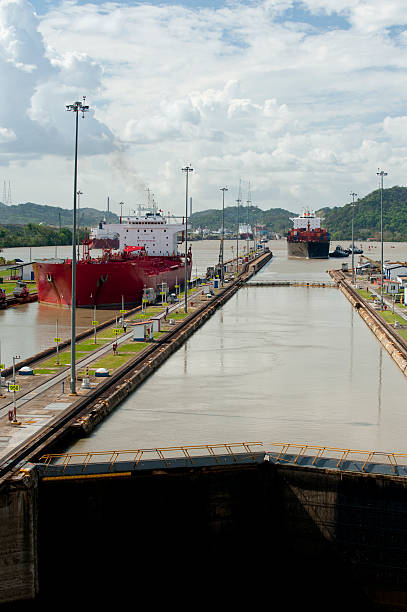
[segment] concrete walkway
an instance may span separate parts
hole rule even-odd
[[[407,325],[407,308],[402,308],[397,304],[393,304],[392,300],[385,296],[383,296],[383,301],[389,311],[393,312],[401,317]],[[381,300],[380,286],[370,284],[368,281],[362,280],[357,280],[356,283],[361,289],[367,290],[371,293],[377,296],[378,299]]]
[[[76,396],[69,394],[70,365],[66,365],[56,375],[38,374],[34,376],[26,376],[16,375],[16,381],[23,389],[16,393],[17,425],[10,422],[8,416],[9,411],[14,409],[13,392],[6,392],[4,397],[0,397],[0,462],[9,453],[36,433],[43,427],[48,425],[65,410],[78,400],[92,391],[97,385],[102,383],[106,379],[91,377],[92,390],[82,389],[78,380]],[[113,338],[101,347],[76,361],[77,371],[98,361],[103,357],[112,353],[112,346],[116,339]],[[188,302],[199,302],[199,307],[206,297],[202,296],[203,287],[199,287],[188,296]],[[116,337],[119,346],[132,340],[133,330]],[[183,300],[168,307],[168,315],[177,310],[183,311]],[[155,315],[164,318],[165,310]],[[144,349],[135,355],[141,355]],[[63,381],[65,389],[63,393],[62,386]],[[11,381],[10,375],[6,380]],[[127,321],[130,328],[131,322]]]

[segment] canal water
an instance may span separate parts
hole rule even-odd
[[[58,336],[64,339],[70,338],[70,323],[71,315],[69,309],[45,304],[31,303],[0,311],[0,363],[5,363],[6,367],[12,364],[12,355],[18,355],[24,359],[46,348],[52,346],[54,337]],[[192,241],[193,263],[192,278],[201,275],[205,275],[207,267],[215,265],[219,258],[219,241]],[[27,261],[58,256],[67,258],[71,256],[72,250],[69,246],[30,247],[3,249],[2,256],[9,260],[17,258]],[[76,309],[76,322],[77,334],[91,327],[91,322],[94,318],[93,309]],[[118,311],[99,309],[96,314],[99,323],[120,315]],[[224,260],[232,258],[235,247],[235,241],[225,241]],[[99,250],[91,253],[98,257]],[[58,335],[56,332],[58,322]],[[243,253],[242,243],[240,248]]]
[[[295,442],[351,448],[406,451],[407,410],[405,405],[406,379],[343,295],[335,288],[279,287],[244,287],[198,331],[103,423],[87,438],[79,441],[68,450],[77,452],[128,449],[249,441],[276,442]],[[328,280],[327,269],[333,262],[288,260],[284,249],[271,245],[275,258],[257,275],[256,280],[279,279]]]
[[[56,335],[56,324],[58,320],[58,335],[63,339],[70,338],[70,309],[33,303],[0,311],[0,363],[5,363],[6,367],[12,364],[12,355],[19,355],[23,359],[51,346]],[[273,278],[279,275],[285,278],[293,278],[312,279],[328,269],[340,268],[343,260],[335,259],[312,261],[288,260],[286,239],[270,241],[268,245],[274,254],[274,263],[269,272]],[[216,264],[219,258],[219,240],[192,241],[193,264],[192,277],[205,274],[207,267]],[[71,246],[49,246],[47,247],[25,247],[4,249],[2,255],[7,259],[19,258],[25,261],[53,257],[71,257]],[[384,243],[384,257],[393,261],[403,261],[407,259],[407,243]],[[76,325],[78,333],[89,328],[93,317],[93,312],[86,309],[77,309]],[[365,253],[374,259],[380,258],[380,243],[369,242],[362,245]],[[224,260],[232,258],[236,253],[236,241],[225,240]],[[98,310],[96,319],[102,322],[115,316],[118,312],[109,310]],[[239,241],[239,253],[242,254],[247,246],[246,241]],[[337,243],[333,242],[330,247],[334,249]],[[350,266],[351,257],[345,260]],[[356,255],[354,261],[359,261]],[[343,242],[344,248],[348,244]],[[98,251],[92,252],[97,255]]]

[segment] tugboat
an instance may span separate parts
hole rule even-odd
[[[329,257],[341,258],[342,257],[347,257],[349,256],[349,252],[348,250],[344,250],[341,245],[338,245],[334,251],[329,253]]]
[[[363,249],[358,248],[355,246],[353,250],[353,253],[356,254],[363,254]],[[352,254],[352,244],[351,246],[350,244],[348,249],[345,249],[350,253],[348,254]]]
[[[328,258],[329,254],[330,236],[326,229],[322,228],[320,224],[323,219],[315,216],[315,213],[307,209],[299,217],[291,218],[295,226],[288,232],[287,237],[288,257],[294,257],[311,259],[318,258]]]

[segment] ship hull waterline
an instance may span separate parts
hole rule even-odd
[[[77,263],[76,274],[76,306],[80,308],[90,308],[96,306],[100,308],[109,308],[134,306],[141,303],[144,289],[152,287],[159,295],[161,283],[167,283],[170,292],[175,291],[175,284],[183,288],[185,271],[184,262],[177,258],[173,260],[164,262],[161,270],[156,266],[152,267],[150,262],[128,261],[89,262],[82,260]],[[38,302],[43,303],[71,307],[71,287],[72,265],[70,261],[60,263],[34,262],[33,267],[38,289]],[[187,267],[187,279],[191,277],[192,262],[189,260]]]
[[[330,243],[329,241],[319,242],[313,242],[299,241],[297,242],[287,242],[288,253],[288,257],[296,258],[317,259],[329,259],[329,249]]]

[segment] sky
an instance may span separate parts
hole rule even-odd
[[[241,185],[241,199],[265,209],[280,207],[298,213],[304,208],[343,205],[351,200],[351,191],[362,197],[378,187],[378,167],[388,173],[383,186],[406,185],[407,159],[407,13],[404,0],[176,0],[170,1],[0,0],[0,201],[10,185],[12,203],[27,201],[72,208],[75,134],[75,115],[64,108],[84,96],[91,110],[79,121],[78,188],[82,191],[81,204],[105,210],[108,195],[112,212],[120,212],[119,202],[125,202],[124,212],[146,203],[148,187],[162,210],[181,215],[185,209],[185,165],[194,167],[188,181],[194,211],[222,207],[222,187],[227,187],[225,206],[234,205]]]

